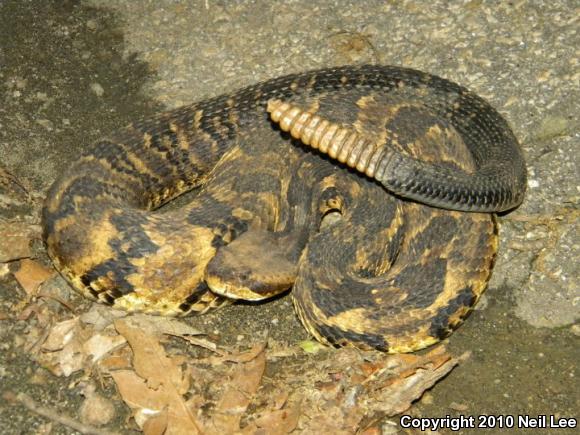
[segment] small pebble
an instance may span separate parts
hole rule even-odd
[[[109,400],[96,393],[94,393],[85,400],[81,406],[80,414],[83,423],[98,426],[104,425],[112,421],[115,416],[115,409],[113,403]]]
[[[102,97],[104,94],[104,88],[98,83],[92,83],[90,86],[90,88],[94,94],[98,96],[98,97]]]
[[[462,412],[467,411],[469,407],[465,404],[458,403],[456,402],[452,402],[449,406],[449,408],[457,411]]]
[[[430,392],[425,392],[420,400],[422,404],[428,405],[433,404],[434,400],[432,394],[428,393]]]

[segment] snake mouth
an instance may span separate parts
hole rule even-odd
[[[272,286],[265,286],[260,283],[256,282],[253,287],[245,286],[240,283],[234,283],[226,281],[215,275],[206,276],[206,283],[212,292],[221,296],[236,300],[253,301],[260,301],[268,299],[288,289],[288,286],[282,285],[278,288],[272,288]]]

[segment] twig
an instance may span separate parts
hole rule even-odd
[[[36,353],[38,349],[46,340],[50,334],[51,330],[54,325],[54,321],[52,319],[43,329],[42,334],[32,343],[25,346],[25,351],[28,353]]]
[[[67,416],[59,414],[55,411],[49,408],[40,405],[36,402],[28,395],[24,393],[19,393],[16,395],[12,392],[5,392],[2,396],[4,399],[12,402],[18,402],[25,406],[29,410],[50,420],[71,428],[83,434],[94,435],[120,435],[119,433],[108,430],[103,430],[83,424]]]
[[[179,335],[177,336],[189,342],[194,345],[207,349],[219,355],[222,356],[226,353],[218,349],[216,344],[208,340],[198,338],[184,335]]]

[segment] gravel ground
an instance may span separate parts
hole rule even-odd
[[[0,162],[35,190],[43,193],[57,175],[91,140],[140,116],[225,92],[279,74],[332,65],[366,62],[405,65],[430,72],[463,84],[489,100],[508,120],[523,145],[529,168],[529,190],[525,203],[513,213],[501,217],[501,249],[487,295],[477,311],[449,341],[451,351],[472,350],[474,356],[428,393],[418,405],[415,413],[426,416],[496,414],[544,414],[580,418],[580,386],[578,381],[580,296],[578,207],[580,197],[579,156],[580,128],[579,7],[572,1],[531,2],[453,1],[304,1],[272,2],[91,0],[86,2],[4,0],[0,7]],[[234,338],[270,327],[272,319],[277,319],[275,334],[292,342],[306,338],[286,298],[262,307],[233,307],[194,321]],[[12,344],[13,325],[0,327],[5,352],[0,357],[0,376],[74,413],[78,394],[68,389],[65,381],[48,379],[44,385],[27,383],[27,377],[37,369]],[[23,412],[14,418],[0,404],[0,426],[12,433],[33,433],[42,421]],[[4,304],[14,291],[15,283],[0,281],[0,297]],[[10,213],[30,213],[24,208]]]

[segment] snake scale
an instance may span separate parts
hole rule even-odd
[[[238,299],[262,300],[290,289],[297,314],[307,330],[322,342],[399,352],[416,351],[445,337],[462,322],[487,286],[498,245],[497,227],[492,212],[514,208],[523,200],[527,174],[520,148],[505,120],[485,101],[457,84],[419,71],[399,67],[365,65],[331,68],[284,76],[135,122],[86,148],[49,189],[43,212],[43,237],[54,265],[74,288],[86,296],[121,309],[165,315],[200,313]],[[188,190],[193,190],[191,202],[178,210],[154,210]]]

